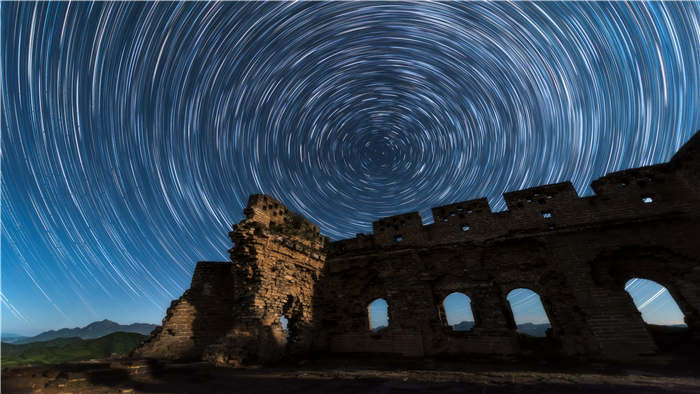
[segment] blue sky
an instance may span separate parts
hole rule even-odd
[[[487,196],[494,212],[505,209],[502,192],[570,180],[580,195],[591,194],[589,182],[609,172],[664,162],[700,127],[700,3],[507,2],[423,2],[411,5],[378,2],[222,3],[0,2],[2,80],[1,154],[1,250],[2,330],[26,334],[64,327],[83,326],[95,320],[160,323],[168,305],[188,287],[197,260],[226,261],[231,243],[226,233],[243,218],[242,211],[250,193],[267,193],[319,225],[321,232],[335,240],[371,232],[373,220],[416,210],[429,223],[431,207]],[[650,286],[634,286],[646,315],[666,322],[678,318],[669,311],[667,297]]]

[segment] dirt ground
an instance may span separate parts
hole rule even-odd
[[[219,368],[202,363],[174,364],[162,364],[141,360],[107,360],[49,366],[13,368],[2,371],[2,393],[249,393],[396,393],[682,393],[700,393],[700,368],[694,363],[651,360],[642,364],[623,366],[600,363],[569,365],[554,362],[506,362],[480,361],[390,360],[356,359],[348,360],[321,359],[275,367],[251,367],[243,369]]]

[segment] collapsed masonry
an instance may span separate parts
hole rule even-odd
[[[618,358],[655,352],[655,345],[624,285],[632,277],[654,280],[667,288],[685,316],[686,323],[697,338],[700,329],[700,132],[667,163],[608,174],[592,183],[596,195],[580,198],[569,181],[504,194],[508,211],[492,213],[485,198],[433,208],[434,224],[424,225],[418,212],[381,219],[373,224],[374,234],[333,242],[320,235],[317,227],[267,195],[251,195],[243,219],[229,234],[235,246],[230,250],[231,262],[198,262],[190,289],[172,303],[162,324],[133,355],[166,359],[204,359],[218,364],[233,365],[275,361],[287,355],[303,355],[313,352],[383,354],[422,356],[473,354],[517,355],[523,351],[506,295],[514,288],[527,288],[539,293],[552,327],[550,334],[562,355]],[[469,332],[455,332],[447,325],[442,300],[453,291],[469,295],[476,325]],[[388,300],[389,327],[377,332],[370,330],[367,307],[377,297]],[[284,331],[279,316],[288,318],[288,329]]]

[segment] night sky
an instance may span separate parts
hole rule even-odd
[[[2,331],[29,334],[108,318],[121,323],[160,322],[169,303],[188,287],[197,260],[227,260],[230,227],[240,219],[249,193],[268,193],[319,225],[323,234],[337,240],[371,231],[372,220],[404,212],[420,211],[426,223],[432,222],[429,207],[487,196],[494,211],[506,209],[500,193],[569,179],[581,195],[591,194],[589,182],[609,172],[667,161],[700,125],[700,3],[417,3],[228,3],[222,4],[0,3],[2,74],[2,222]],[[634,282],[628,286],[638,304],[659,321],[681,322],[668,293],[650,283]],[[531,298],[522,297],[518,302],[529,306]]]

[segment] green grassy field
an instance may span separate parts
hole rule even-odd
[[[1,362],[2,368],[16,366],[63,363],[63,362],[105,358],[114,353],[121,354],[127,354],[137,347],[147,336],[135,333],[116,332],[96,339],[85,340],[78,338],[61,338],[43,342],[37,342],[19,345],[2,343],[2,349]]]

